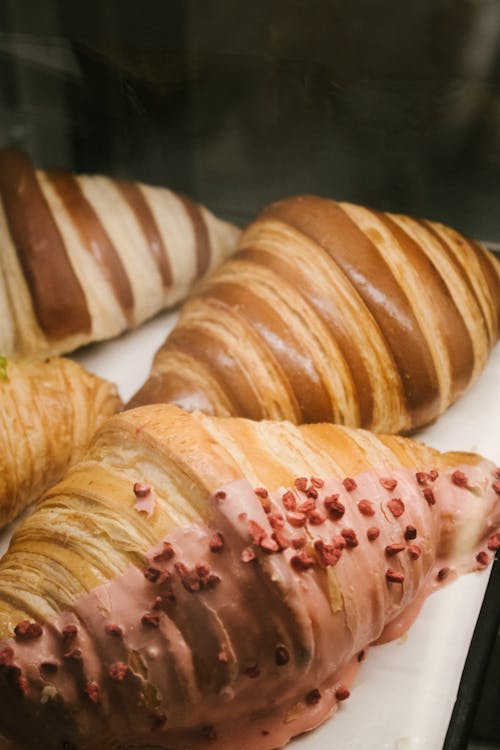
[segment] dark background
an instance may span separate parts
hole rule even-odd
[[[500,2],[496,0],[271,0],[249,3],[232,0],[189,0],[174,2],[78,2],[50,0],[41,3],[4,0],[0,5],[0,143],[20,143],[43,166],[56,165],[82,171],[98,171],[166,185],[193,194],[221,215],[244,222],[266,202],[295,193],[310,192],[441,220],[479,238],[500,242]]]
[[[73,2],[69,0],[22,1],[4,0],[0,3],[0,145],[17,145],[27,150],[41,167],[56,166],[82,172],[99,172],[163,185],[191,194],[221,215],[242,224],[268,202],[292,194],[309,192],[443,221],[479,239],[500,242],[500,6],[499,0],[271,0],[246,3],[235,0]],[[500,748],[500,651],[497,647],[484,688],[469,748]]]

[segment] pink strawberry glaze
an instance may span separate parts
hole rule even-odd
[[[4,673],[2,723],[16,740],[16,747],[58,748],[100,748],[110,736],[122,743],[185,750],[209,747],[219,750],[270,750],[284,745],[290,738],[319,725],[337,708],[336,691],[340,684],[350,687],[358,665],[357,654],[368,645],[400,636],[414,620],[427,594],[440,585],[435,574],[445,566],[452,570],[444,581],[479,566],[474,557],[500,525],[500,499],[492,488],[492,469],[486,462],[481,466],[461,466],[468,479],[467,489],[453,484],[450,470],[427,485],[433,489],[437,504],[429,505],[413,472],[405,469],[369,471],[355,477],[357,488],[348,492],[340,480],[327,479],[310,505],[325,513],[324,498],[335,494],[346,510],[341,519],[306,524],[307,547],[269,553],[278,540],[297,534],[297,528],[287,523],[282,498],[286,488],[269,494],[273,515],[268,515],[249,483],[243,480],[224,486],[225,500],[211,499],[209,523],[178,528],[167,538],[176,553],[171,560],[155,561],[165,539],[147,553],[143,570],[134,566],[75,601],[71,612],[64,612],[53,622],[44,624],[42,637],[31,641],[10,640],[15,663],[27,679],[28,693],[23,697],[12,687],[12,677]],[[321,566],[313,543],[342,538],[342,529],[359,544],[343,550],[334,566]],[[79,636],[71,646],[81,650],[81,662],[63,658],[67,647],[60,638],[63,626],[76,624]],[[389,558],[384,550],[389,544],[418,544],[422,555],[413,560],[406,549]],[[131,666],[122,682],[111,679],[108,669],[119,661]],[[297,570],[290,561],[302,552],[317,562],[307,570]],[[357,507],[360,499],[370,499],[376,515],[364,516]],[[224,538],[223,550],[212,552],[209,543],[216,531]],[[385,575],[388,567],[404,575],[404,583],[389,583]],[[84,690],[89,682],[98,686],[99,704],[93,703]],[[393,497],[403,500],[404,512],[396,517],[390,510]],[[417,539],[406,543],[403,532],[409,523],[417,529]],[[156,584],[143,576],[148,566],[160,571]],[[389,491],[380,484],[380,477],[397,479],[397,486]],[[366,530],[375,525],[381,530],[376,541],[367,541]],[[40,670],[40,663],[49,661],[59,665],[56,673]],[[242,562],[241,552],[251,547],[257,557],[250,562]],[[106,624],[119,625],[123,637],[108,634]],[[305,493],[291,488],[299,506],[308,500]],[[277,647],[290,656],[286,663],[277,663]]]

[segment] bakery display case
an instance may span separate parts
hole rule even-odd
[[[234,237],[268,205],[296,195],[314,195],[399,216],[425,217],[487,245],[498,259],[500,244],[500,7],[489,0],[430,0],[400,4],[393,0],[313,1],[275,0],[250,5],[226,0],[151,2],[138,9],[132,2],[72,3],[50,0],[39,5],[8,0],[0,7],[0,146],[22,150],[54,185],[58,174],[106,175],[119,185],[149,185],[152,197],[167,187],[183,206],[198,204]],[[386,748],[392,750],[489,750],[500,747],[500,730],[496,708],[500,694],[499,607],[500,566],[497,560],[486,569],[460,578],[428,599],[414,625],[391,643],[371,648],[353,684],[350,697],[331,720],[290,742],[298,750]],[[165,302],[153,303],[152,285],[145,287],[144,314],[128,331],[126,324],[112,328],[116,339],[87,343],[69,356],[94,374],[116,383],[123,402],[129,401],[148,378],[155,353],[178,322],[179,307],[161,311]],[[500,466],[500,351],[497,343],[472,387],[438,418],[436,413],[411,436],[441,451],[475,451]],[[119,245],[120,215],[116,203],[111,210],[117,228],[114,243]],[[150,211],[160,216],[157,200],[151,197]],[[11,530],[2,534],[2,550],[6,550]],[[474,314],[462,312],[466,328]],[[187,291],[187,286],[172,300],[174,305]]]

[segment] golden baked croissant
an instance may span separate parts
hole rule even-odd
[[[83,368],[70,360],[55,358],[45,361],[7,360],[2,356],[0,376],[0,526],[6,525],[49,487],[59,481],[70,465],[82,457],[93,434],[105,419],[122,407],[115,386],[89,373]]]
[[[498,336],[500,319],[500,264],[485,248],[442,225],[314,197],[297,197],[270,205],[243,234],[237,254],[214,273],[183,308],[179,321],[156,356],[150,378],[129,404],[133,406],[161,401],[173,403],[187,410],[200,409],[211,415],[287,419],[295,423],[331,421],[388,433],[407,432],[436,419],[480,373]]]
[[[360,653],[369,643],[402,634],[427,593],[463,571],[485,567],[500,542],[500,470],[473,454],[441,454],[414,441],[326,424],[297,427],[287,423],[214,418],[181,412],[174,406],[156,405],[122,413],[109,419],[97,433],[86,456],[50,491],[16,533],[0,567],[0,731],[15,742],[16,749],[83,750],[145,745],[180,750],[212,747],[216,750],[270,750],[323,721],[348,694]]]
[[[0,317],[0,352],[7,355],[55,354],[70,351],[88,342],[109,338],[139,324],[162,309],[173,305],[185,296],[191,284],[218,263],[234,249],[239,229],[217,219],[207,210],[190,199],[165,189],[98,176],[77,176],[57,171],[36,170],[27,156],[15,150],[0,150]]]

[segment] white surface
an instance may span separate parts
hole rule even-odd
[[[337,715],[318,729],[293,741],[289,748],[296,750],[414,750],[441,750],[470,641],[488,580],[488,571],[465,576],[429,598],[416,622],[406,637],[399,641],[371,649],[360,669],[348,701],[341,705]],[[481,378],[436,424],[420,432],[416,437],[441,450],[467,450],[480,452],[500,465],[500,346],[497,345]],[[123,399],[127,401],[147,377],[154,353],[176,320],[176,313],[166,313],[114,341],[89,347],[74,357],[92,371],[117,383]]]

